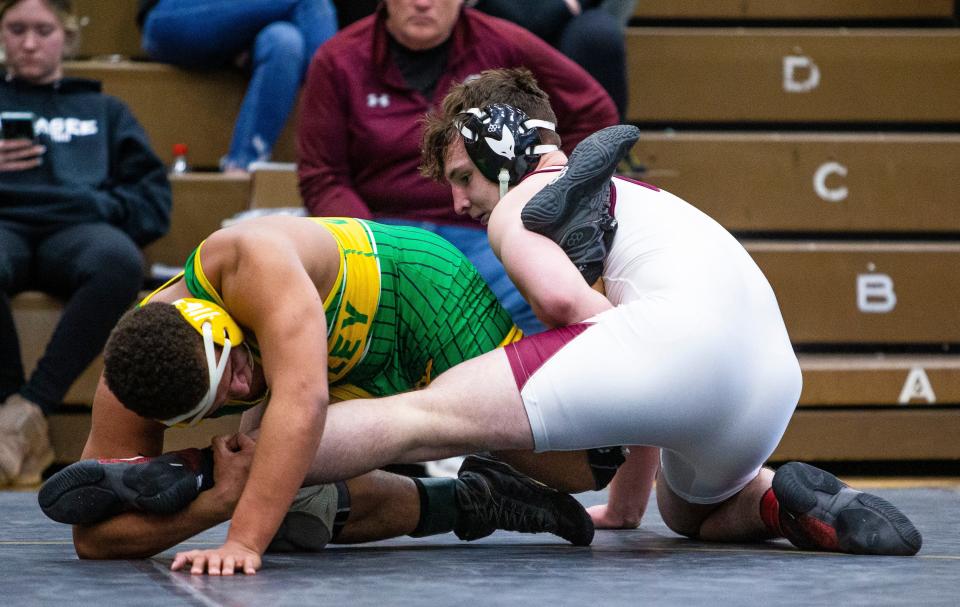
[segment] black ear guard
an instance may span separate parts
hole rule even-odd
[[[557,146],[541,144],[540,129],[555,130],[555,125],[547,121],[528,118],[524,112],[508,104],[494,104],[481,108],[472,108],[460,113],[457,122],[467,153],[482,174],[491,181],[500,183],[502,198],[508,185],[515,185],[526,175],[535,169],[541,155],[547,152],[558,150]]]

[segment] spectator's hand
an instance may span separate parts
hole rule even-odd
[[[581,4],[580,4],[579,0],[565,0],[565,2],[570,11],[572,15],[576,16],[581,14],[582,10]]]
[[[30,139],[0,139],[0,172],[8,172],[28,170],[39,166],[42,160],[41,156],[47,149],[43,146],[34,144]]]
[[[249,474],[255,449],[255,440],[245,434],[240,433],[231,436],[225,435],[214,437],[212,442],[214,455],[214,472],[215,484],[212,490],[216,492],[219,502],[226,510],[228,515],[232,515],[234,509],[241,495]]]
[[[600,529],[633,529],[638,527],[640,523],[640,516],[628,516],[613,509],[607,504],[588,507],[587,511],[594,523],[595,528]]]

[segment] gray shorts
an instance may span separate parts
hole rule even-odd
[[[349,492],[343,482],[305,487],[300,489],[274,538],[268,547],[266,552],[313,552],[321,550],[331,541],[337,537],[348,519],[350,510]]]

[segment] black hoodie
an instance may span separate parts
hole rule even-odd
[[[29,224],[53,229],[78,223],[105,221],[123,230],[139,245],[143,246],[165,234],[170,227],[171,195],[165,167],[151,150],[146,134],[126,106],[119,100],[103,93],[98,81],[67,77],[48,85],[34,85],[0,76],[0,111],[27,111],[36,114],[35,128],[39,143],[47,147],[41,166],[25,171],[0,172],[0,225]]]

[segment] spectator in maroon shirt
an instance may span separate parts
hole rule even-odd
[[[454,213],[449,190],[419,175],[421,120],[425,113],[440,102],[450,86],[489,68],[524,66],[531,70],[542,87],[549,93],[558,118],[557,128],[567,152],[591,132],[618,122],[617,110],[609,96],[584,70],[536,36],[514,24],[462,7],[462,0],[385,0],[376,13],[339,32],[318,50],[311,63],[303,95],[298,135],[300,187],[306,206],[313,215],[358,217],[425,227],[452,241],[474,263],[517,323],[525,332],[536,332],[542,328],[489,248],[484,228]]]

